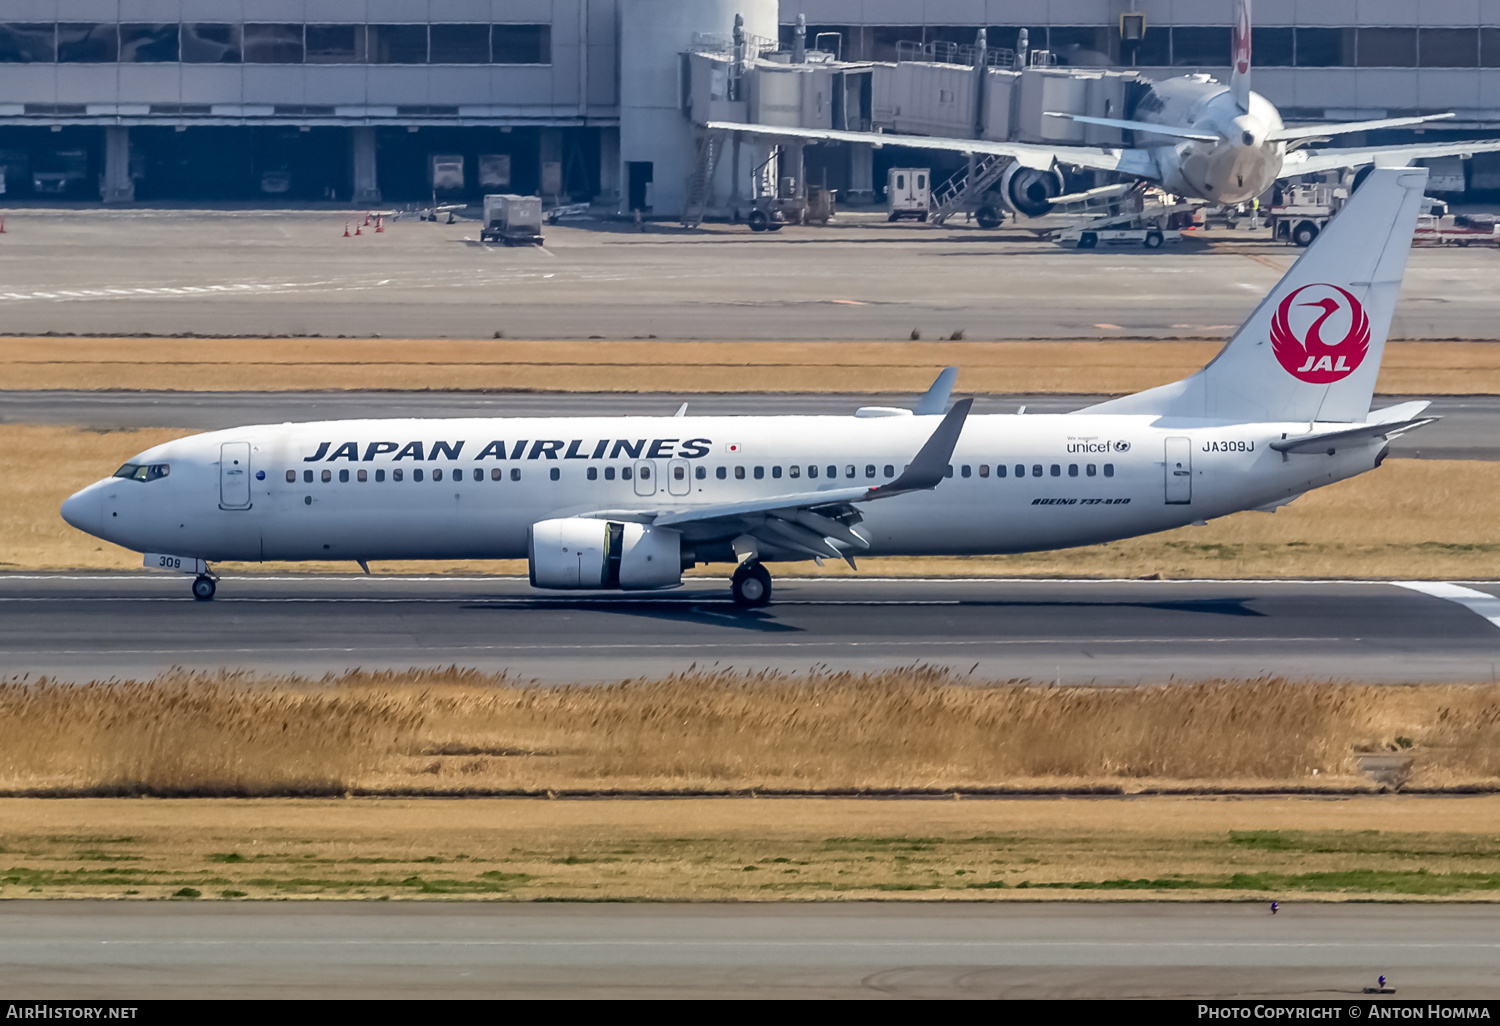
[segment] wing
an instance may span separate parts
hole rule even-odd
[[[843,559],[853,565],[853,553],[867,549],[870,543],[854,529],[863,520],[855,504],[933,488],[946,478],[952,454],[974,400],[967,398],[956,403],[898,477],[880,486],[833,488],[727,503],[665,507],[649,510],[599,510],[574,515],[598,519],[625,520],[679,529],[696,541],[746,536],[768,552]]]
[[[1286,154],[1279,177],[1283,178],[1297,175],[1358,167],[1368,164],[1391,167],[1401,167],[1417,159],[1451,156],[1467,157],[1475,153],[1500,151],[1500,139],[1452,141],[1404,145],[1341,148],[1331,147],[1298,149]]]
[[[1303,125],[1279,129],[1269,134],[1267,138],[1272,141],[1287,141],[1409,126],[1454,118],[1456,114],[1450,112],[1440,114],[1382,119],[1367,121]]]
[[[710,121],[705,126],[708,130],[737,132],[748,135],[817,141],[864,143],[876,146],[895,146],[963,153],[993,154],[1012,157],[1023,166],[1045,170],[1058,163],[1094,170],[1113,171],[1158,180],[1161,174],[1149,151],[1140,149],[1049,145],[852,131],[833,129],[811,129],[730,122]]]

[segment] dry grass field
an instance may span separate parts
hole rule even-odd
[[[1381,796],[1338,800],[1169,798],[1044,801],[983,800],[709,799],[602,801],[502,799],[0,800],[0,898],[582,900],[1111,900],[1495,900],[1500,893],[1500,799]]]
[[[913,574],[988,576],[1047,575],[1129,577],[1156,575],[1181,578],[1342,577],[1494,578],[1500,575],[1500,543],[1493,535],[1493,510],[1500,506],[1500,463],[1392,460],[1375,472],[1310,493],[1274,514],[1245,512],[1207,524],[1110,544],[1032,555],[951,559],[862,559],[860,573],[871,576]],[[188,431],[150,430],[106,432],[54,426],[0,425],[0,471],[8,487],[0,509],[0,570],[139,568],[140,556],[85,535],[63,523],[57,511],[66,495],[109,473],[137,452]],[[375,572],[465,572],[525,574],[523,562],[375,564]],[[849,574],[843,564],[818,569],[807,563],[794,565],[797,574]],[[350,565],[301,564],[303,570],[351,569]],[[225,564],[218,569],[231,573],[261,568]],[[706,567],[698,572],[722,577],[724,567]]]
[[[855,342],[474,341],[373,339],[105,339],[101,338],[0,338],[0,380],[9,389],[168,389],[191,390],[369,389],[467,389],[630,392],[836,391],[857,394],[919,391],[929,386],[936,369],[949,364],[961,366],[960,388],[974,392],[1121,393],[1135,391],[1180,378],[1206,363],[1220,349],[1220,341]],[[1389,394],[1467,394],[1500,392],[1500,345],[1456,342],[1392,342],[1388,345],[1377,389]]]
[[[35,795],[275,796],[364,794],[453,796],[510,793],[629,791],[656,793],[1031,789],[1116,791],[1301,789],[1378,790],[1358,773],[1355,752],[1398,752],[1412,757],[1410,788],[1500,788],[1500,685],[1382,686],[1265,680],[1111,688],[978,681],[941,669],[912,668],[871,674],[784,675],[697,672],[603,686],[539,687],[467,670],[354,673],[320,681],[178,674],[147,682],[0,684],[0,794]]]
[[[0,798],[0,897],[662,900],[1015,899],[1119,898],[1493,900],[1500,896],[1500,796],[1380,795],[1353,771],[1352,751],[1397,749],[1415,757],[1414,784],[1500,784],[1500,688],[1490,685],[1409,688],[1260,681],[1106,690],[960,682],[938,671],[797,678],[690,676],[601,687],[533,688],[471,673],[359,675],[319,682],[173,677],[149,683],[0,686],[0,786],[16,797]],[[1031,787],[1114,793],[1070,798],[807,796],[832,789]],[[637,796],[614,800],[574,796],[627,788]],[[1200,795],[1141,794],[1150,788],[1202,789]],[[537,797],[483,797],[522,788]],[[693,797],[731,789],[741,797]]]

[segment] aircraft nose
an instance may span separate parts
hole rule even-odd
[[[68,524],[80,530],[98,537],[102,529],[103,497],[102,489],[96,484],[87,487],[73,494],[63,502],[60,511],[63,518]]]

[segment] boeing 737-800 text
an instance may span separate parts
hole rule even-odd
[[[1390,437],[1430,422],[1420,401],[1371,412],[1370,403],[1428,172],[1423,169],[1378,169],[1207,367],[1184,380],[1064,415],[970,415],[970,399],[947,407],[954,371],[945,371],[916,409],[865,408],[850,416],[363,420],[257,426],[202,434],[158,445],[65,501],[61,515],[78,529],[147,555],[147,565],[191,571],[197,597],[213,596],[215,561],[529,559],[532,583],[542,588],[647,590],[677,586],[684,568],[700,563],[732,564],[735,601],[752,606],[770,601],[768,562],[889,555],[1015,553],[1107,542],[1253,509],[1273,510],[1307,491],[1378,467]]]

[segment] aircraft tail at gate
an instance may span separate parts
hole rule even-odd
[[[1211,362],[1189,378],[1078,411],[1191,417],[1245,422],[1286,421],[1363,422],[1367,417],[1427,178],[1425,168],[1376,168]]]

